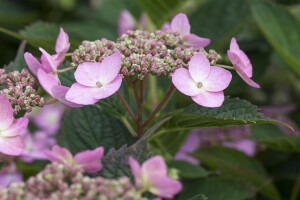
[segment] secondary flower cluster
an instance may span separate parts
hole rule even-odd
[[[3,95],[7,96],[14,110],[14,114],[16,115],[21,112],[31,112],[33,107],[42,107],[44,104],[44,98],[38,95],[36,90],[38,87],[38,83],[34,77],[24,68],[21,72],[15,71],[7,73],[2,69],[0,69],[0,95]]]
[[[11,184],[8,188],[0,188],[0,199],[6,200],[17,199],[63,199],[107,199],[122,199],[126,200],[137,199],[149,199],[143,196],[144,192],[150,192],[158,197],[171,198],[181,191],[182,187],[180,182],[171,178],[167,174],[167,167],[162,157],[158,156],[152,157],[141,165],[132,157],[129,158],[129,163],[133,173],[135,184],[132,184],[128,177],[122,177],[116,180],[106,179],[102,177],[91,178],[84,175],[84,172],[91,173],[95,173],[102,169],[101,159],[103,156],[104,151],[103,147],[99,147],[93,150],[89,150],[78,153],[74,156],[66,149],[58,146],[54,146],[51,151],[44,151],[47,158],[52,161],[52,164],[47,165],[45,169],[35,176],[30,178],[25,182],[15,183]]]

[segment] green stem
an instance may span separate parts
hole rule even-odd
[[[225,69],[231,70],[235,70],[236,69],[232,66],[222,65],[217,64],[219,65],[215,65],[217,66]]]
[[[153,110],[158,104],[158,100],[157,96],[158,92],[156,80],[156,77],[151,75],[149,78],[150,88],[150,96],[152,100],[152,104]]]
[[[61,73],[72,70],[73,69],[77,67],[69,67],[59,70],[57,70],[57,73]]]
[[[162,100],[151,114],[147,120],[143,123],[143,127],[145,127],[153,120],[156,115],[165,105],[168,101],[169,99],[172,95],[175,90],[175,88],[172,84],[166,94]]]
[[[74,54],[72,53],[67,53],[66,52],[65,57],[70,57]]]
[[[140,86],[138,105],[138,110],[137,125],[137,129],[138,134],[139,138],[140,136],[141,138],[144,133],[143,120],[143,112],[144,96],[144,85],[146,80],[146,76],[144,79],[140,81],[140,85],[138,86]]]
[[[121,119],[124,124],[127,128],[131,134],[132,136],[137,137],[138,135],[135,131],[126,117],[121,117]]]
[[[134,121],[135,121],[135,117],[134,113],[129,105],[125,99],[120,92],[117,92],[117,95],[119,99],[120,99],[122,103],[125,107],[129,113],[131,117],[133,120]]]
[[[15,32],[9,30],[2,27],[0,27],[0,32],[4,33],[5,34],[20,40],[22,40],[25,38],[23,36]]]

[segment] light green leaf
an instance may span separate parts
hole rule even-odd
[[[300,42],[300,21],[293,16],[288,10],[272,2],[264,0],[253,0],[249,2],[251,2],[253,15],[256,22],[263,34],[276,51],[281,55],[294,71],[300,74],[300,50],[299,46]]]
[[[239,151],[233,149],[222,147],[210,147],[206,148],[200,149],[192,154],[201,161],[204,165],[213,170],[220,170],[223,177],[231,179],[254,188],[262,194],[267,197],[273,200],[279,200],[280,198],[279,193],[271,181],[262,165],[255,159],[247,156],[243,153]]]
[[[184,161],[178,160],[173,160],[167,164],[170,166],[168,167],[175,168],[178,170],[179,170],[179,176],[186,179],[194,179],[203,178],[208,176],[212,174],[212,172],[207,171],[207,170],[200,166],[194,165]]]

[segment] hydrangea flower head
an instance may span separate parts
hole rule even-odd
[[[117,51],[111,55],[107,57],[101,62],[85,62],[79,65],[74,75],[77,82],[73,84],[69,90],[66,95],[66,99],[74,103],[86,105],[94,104],[100,100],[108,97],[112,95],[120,89],[122,81],[122,77],[119,74],[121,67],[121,54]]]
[[[148,191],[152,193],[161,197],[167,198],[171,198],[181,191],[182,187],[181,183],[179,181],[175,180],[168,176],[167,171],[167,167],[164,160],[161,156],[154,156],[148,160],[143,163],[142,166],[132,157],[129,158],[129,164],[131,168],[134,177],[136,186],[146,191]]]
[[[206,38],[203,38],[191,33],[191,27],[188,18],[185,14],[181,13],[178,13],[172,20],[170,26],[166,25],[166,23],[163,28],[164,30],[169,28],[170,27],[172,32],[177,32],[182,36],[184,41],[184,45],[192,47],[205,47],[209,45],[210,43],[210,39]]]
[[[7,97],[5,96],[0,95],[0,153],[1,153],[13,156],[17,156],[21,154],[23,150],[24,146],[24,145],[20,136],[26,131],[26,128],[28,124],[28,118],[24,117],[17,119],[15,119],[13,115],[14,111]]]
[[[19,172],[15,163],[12,162],[2,168],[0,171],[0,188],[3,187],[7,187],[12,183],[17,183],[22,181],[23,180],[23,176],[22,176],[21,172]]]
[[[211,66],[210,65],[209,61],[203,53],[199,52],[192,57],[188,65],[188,69],[182,68],[177,69],[172,76],[172,81],[176,88],[182,93],[188,96],[191,96],[193,101],[202,106],[207,107],[220,107],[224,100],[224,96],[223,89],[227,88],[232,78],[232,76],[229,71],[219,67]]]
[[[51,151],[49,150],[44,151],[44,152],[46,156],[50,161],[59,163],[71,168],[75,166],[76,167],[82,168],[84,171],[92,173],[98,172],[102,167],[102,165],[100,161],[103,156],[104,152],[104,148],[103,147],[99,147],[93,150],[88,150],[77,153],[73,158],[73,156],[68,149],[57,146],[54,146]]]
[[[255,88],[260,88],[260,86],[255,82],[251,79],[252,75],[252,65],[249,59],[245,53],[240,49],[235,38],[232,38],[230,45],[230,49],[227,52],[227,54],[230,60],[235,68],[237,72],[244,81],[249,85]]]

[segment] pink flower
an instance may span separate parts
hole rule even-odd
[[[134,30],[136,26],[135,24],[135,20],[129,11],[125,10],[122,10],[119,17],[118,34],[121,35],[125,34],[128,30]]]
[[[103,147],[99,147],[93,150],[88,150],[78,153],[73,157],[71,153],[70,153],[68,149],[57,146],[54,146],[51,151],[48,150],[44,151],[44,152],[46,156],[50,161],[59,163],[63,164],[68,167],[78,167],[82,168],[85,172],[95,173],[101,170],[102,166],[101,162],[100,161],[102,158],[104,153],[104,149]]]
[[[230,50],[227,51],[227,54],[230,60],[235,68],[237,72],[244,81],[249,85],[255,88],[260,88],[260,86],[255,82],[251,79],[252,75],[252,65],[249,59],[245,53],[241,50],[240,49],[235,38],[232,38],[230,45]]]
[[[40,57],[41,62],[40,62],[30,53],[26,52],[24,55],[25,60],[29,68],[34,75],[37,75],[38,70],[41,69],[47,73],[51,73],[56,74],[58,65],[61,65],[64,60],[65,54],[69,49],[70,47],[69,38],[62,28],[60,28],[60,31],[58,37],[56,41],[56,45],[55,49],[56,53],[57,54],[51,55],[44,50],[45,49],[39,48],[39,49],[42,53],[41,59]]]
[[[29,115],[29,116],[38,128],[44,131],[48,134],[53,135],[57,133],[61,125],[61,119],[63,115],[64,111],[64,107],[63,105],[59,103],[55,103],[55,104],[46,105],[43,107],[34,109]]]
[[[7,97],[5,96],[0,96],[0,153],[1,153],[13,156],[17,156],[21,154],[23,150],[24,146],[24,145],[20,136],[21,135],[26,131],[26,128],[28,124],[28,118],[24,117],[15,120],[13,115],[14,111]]]
[[[190,33],[191,29],[188,18],[185,14],[181,13],[179,13],[172,19],[170,29],[171,27],[171,31],[176,32],[177,32],[182,36],[184,41],[184,45],[192,47],[205,47],[209,45],[210,43],[210,39],[206,38],[203,38],[196,35]],[[166,23],[163,28],[163,30],[164,30],[168,29],[168,25]]]
[[[46,160],[47,158],[43,152],[44,151],[48,149],[52,146],[56,144],[56,140],[52,137],[47,134],[47,133],[40,131],[33,133],[28,132],[22,136],[22,138],[25,144],[25,146],[24,150],[21,155],[21,159],[25,162],[31,162],[34,160]]]
[[[178,181],[173,179],[167,175],[167,167],[164,160],[161,156],[154,156],[148,160],[143,163],[142,166],[132,157],[129,158],[129,163],[135,180],[135,184],[144,191],[148,191],[152,193],[161,197],[167,198],[171,198],[181,191],[182,187],[181,183]]]
[[[65,96],[67,92],[69,89],[68,87],[61,85],[59,80],[49,73],[47,73],[41,69],[39,69],[37,73],[37,76],[40,84],[46,92],[54,98],[66,105],[70,107],[80,107],[83,106],[66,100]]]
[[[188,96],[191,96],[193,101],[202,106],[207,107],[220,107],[224,100],[224,96],[223,89],[227,88],[232,78],[232,76],[230,72],[220,67],[210,66],[209,60],[206,57],[201,51],[192,57],[188,65],[188,70],[184,68],[180,68],[176,70],[172,76],[172,81],[175,86],[179,91]]]
[[[101,63],[97,62],[86,62],[79,65],[74,75],[77,82],[73,84],[69,90],[66,95],[66,100],[79,104],[87,105],[94,104],[100,100],[108,97],[112,95],[119,90],[122,82],[122,78],[119,73],[121,66],[121,56],[119,52],[116,52],[110,56],[106,57]]]
[[[11,163],[3,167],[0,171],[0,187],[7,187],[12,183],[17,183],[22,181],[23,179],[23,178],[22,174],[18,171],[16,166],[15,163],[11,162]]]

